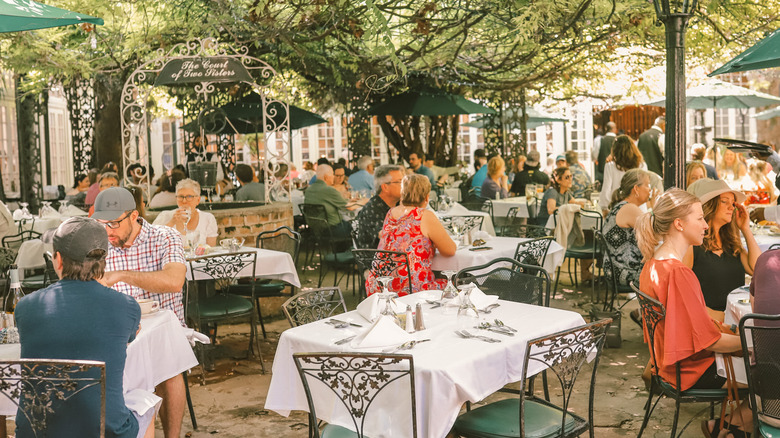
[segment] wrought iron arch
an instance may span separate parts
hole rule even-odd
[[[155,82],[169,62],[199,61],[208,58],[230,59],[239,63],[249,73],[249,78],[232,81],[246,86],[262,96],[262,125],[265,142],[263,163],[266,201],[290,201],[290,186],[284,182],[289,174],[290,132],[289,110],[286,90],[274,68],[264,61],[248,55],[248,48],[244,46],[236,48],[229,44],[219,42],[212,38],[193,40],[178,44],[169,50],[159,49],[155,58],[143,64],[130,74],[124,85],[121,98],[121,124],[124,177],[126,183],[132,183],[127,176],[127,168],[137,163],[150,168],[149,125],[147,114],[147,105],[151,91],[156,86]],[[204,103],[204,111],[215,108],[222,99],[213,97],[219,93],[221,84],[232,83],[224,80],[203,80],[205,81],[183,83],[179,86],[193,88],[195,99]],[[235,160],[235,146],[227,159],[228,163]],[[283,108],[285,114],[279,116],[272,105]],[[223,154],[226,149],[222,139],[219,150]],[[145,189],[149,195],[151,181],[147,181]],[[271,138],[275,139],[273,147],[269,147]]]

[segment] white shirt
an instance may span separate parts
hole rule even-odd
[[[195,230],[199,233],[198,245],[206,245],[206,239],[210,237],[218,238],[218,229],[215,217],[210,213],[201,211],[198,209],[195,210],[199,213],[199,219],[198,224]],[[153,222],[154,225],[166,225],[172,220],[175,210],[167,210],[161,212]]]
[[[610,161],[605,164],[604,171],[604,178],[599,200],[599,204],[604,210],[610,204],[614,191],[620,187],[621,179],[626,172],[618,169],[614,161]],[[643,161],[640,166],[641,169],[647,170],[647,164]]]

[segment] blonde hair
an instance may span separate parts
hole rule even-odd
[[[707,172],[706,168],[702,162],[698,161],[694,161],[687,164],[686,170],[686,187],[691,185],[690,179],[692,174],[695,169],[701,169],[705,178],[707,178]]]
[[[648,172],[642,169],[636,168],[628,171],[622,177],[619,188],[614,191],[608,208],[611,210],[615,205],[628,197],[631,193],[634,187],[642,184],[646,180],[649,184],[650,180],[650,176]]]
[[[401,204],[405,206],[424,207],[426,202],[427,197],[431,190],[431,183],[427,176],[416,174],[406,175],[402,181],[401,188]]]
[[[498,175],[501,169],[505,167],[505,161],[500,157],[497,156],[490,159],[488,163],[488,175],[491,177]]]
[[[643,262],[647,262],[652,258],[656,248],[663,237],[667,235],[675,219],[682,218],[689,214],[693,205],[701,202],[697,197],[679,188],[671,188],[661,195],[656,202],[653,210],[640,215],[637,219],[634,227],[638,245],[643,257]]]

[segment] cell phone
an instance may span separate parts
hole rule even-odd
[[[468,250],[473,251],[490,250],[492,249],[492,247],[480,246],[482,247],[477,247],[471,248]]]

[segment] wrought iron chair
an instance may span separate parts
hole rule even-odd
[[[18,251],[24,241],[40,238],[41,235],[42,234],[32,230],[25,230],[18,233],[18,234],[6,236],[2,238],[2,246],[6,248],[10,248]]]
[[[771,250],[780,249],[780,243],[778,243],[770,245],[767,251]]]
[[[68,430],[79,433],[73,430],[77,422],[81,431],[89,436],[105,437],[106,407],[106,378],[105,363],[96,361],[39,359],[0,360],[0,392],[18,407],[17,426],[20,436],[28,436],[25,431],[35,437],[45,437],[50,429]],[[78,406],[79,411],[83,413],[77,421],[70,416],[58,415],[59,410],[65,405]],[[86,412],[92,404],[87,404],[87,398],[91,393],[100,396],[99,412]],[[87,425],[94,418],[99,424]]]
[[[498,258],[486,264],[463,269],[456,274],[454,282],[458,285],[474,282],[485,294],[498,295],[500,299],[521,303],[543,306],[549,306],[550,283],[551,283],[548,273],[542,267],[533,265],[523,264],[514,259],[508,258]]]
[[[570,246],[566,248],[565,259],[575,260],[574,274],[573,275],[575,288],[578,284],[577,275],[577,261],[590,260],[594,260],[594,268],[592,286],[592,296],[595,301],[596,297],[596,280],[601,276],[595,272],[602,255],[602,250],[600,244],[593,233],[602,228],[603,218],[600,213],[594,211],[582,210],[578,213],[584,222],[587,219],[593,221],[593,226],[583,226],[582,229],[585,236],[585,243],[581,246]],[[557,288],[560,277],[561,266],[559,266],[557,271],[554,289],[557,293]],[[557,228],[557,209],[553,214],[554,222]],[[569,275],[572,276],[571,265],[569,262]]]
[[[343,269],[347,278],[347,285],[349,282],[349,278],[355,274],[354,269],[355,262],[354,257],[349,250],[340,251],[339,244],[346,244],[350,246],[349,242],[342,242],[333,238],[330,225],[327,221],[327,214],[324,206],[315,204],[301,204],[300,208],[304,216],[311,233],[317,241],[317,246],[319,247],[320,265],[318,284],[320,288],[324,279],[327,274],[328,267],[332,267],[334,271],[334,287],[339,284],[338,270]]]
[[[499,401],[477,408],[458,417],[452,429],[459,436],[478,438],[518,436],[576,437],[588,431],[592,438],[594,434],[593,411],[596,373],[605,338],[605,333],[612,320],[606,319],[589,324],[531,340],[526,347],[524,366],[524,375],[520,385],[519,397]],[[529,365],[544,366],[560,385],[561,405],[556,405],[525,391]],[[574,414],[569,408],[575,382],[581,370],[589,360],[592,367],[589,389],[589,399],[587,417]]]
[[[230,286],[229,293],[254,298],[263,338],[268,338],[264,325],[259,298],[291,296],[295,294],[295,287],[281,280],[275,280],[258,278],[244,280],[239,278],[238,283]],[[286,226],[282,226],[273,230],[259,233],[256,239],[256,247],[266,249],[288,253],[292,257],[294,265],[296,265],[300,246],[300,234]],[[288,285],[291,289],[290,295],[283,293]]]
[[[518,217],[519,207],[511,207],[508,212],[506,222],[502,227],[500,233],[501,236],[528,238],[535,238],[553,235],[553,230],[539,225],[534,225],[532,217],[526,218]]]
[[[780,315],[747,314],[740,320],[739,327],[748,386],[753,418],[753,436],[758,438],[780,436],[780,428],[767,423],[768,419],[774,420],[776,425],[780,420],[780,352],[777,347],[780,341]]]
[[[618,298],[620,294],[629,294],[633,292],[631,286],[627,285],[621,284],[619,280],[618,269],[614,262],[608,245],[604,236],[600,231],[596,231],[595,235],[603,252],[603,268],[605,276],[607,293],[604,304],[603,310],[611,312],[615,310],[615,302]]]
[[[191,319],[196,330],[205,333],[211,333],[212,344],[202,346],[206,348],[215,345],[217,334],[217,323],[230,322],[246,320],[250,322],[250,336],[248,350],[255,353],[259,359],[264,374],[265,368],[256,331],[256,313],[254,299],[229,293],[230,286],[239,275],[254,278],[257,253],[253,251],[210,255],[189,259],[190,268],[189,277],[191,289],[188,293],[187,317]]]
[[[346,306],[343,296],[339,287],[329,287],[325,288],[307,290],[299,293],[290,298],[282,305],[282,309],[291,327],[295,327],[330,317],[336,314],[348,312]]]
[[[636,294],[641,308],[644,330],[647,335],[653,369],[649,391],[648,399],[646,403],[644,417],[637,438],[641,438],[642,434],[655,407],[662,397],[666,396],[675,400],[675,412],[670,436],[675,438],[679,418],[680,404],[687,403],[706,402],[710,404],[705,409],[710,409],[712,418],[714,411],[713,404],[723,400],[727,395],[727,389],[691,389],[680,391],[681,374],[679,362],[676,367],[676,384],[674,385],[664,380],[657,374],[658,366],[654,352],[654,337],[658,324],[665,319],[665,307],[657,300],[641,292],[632,282],[631,287]],[[658,394],[656,401],[652,402],[653,396]],[[685,426],[680,434],[684,433]]]
[[[550,246],[554,239],[550,236],[533,239],[518,243],[514,256],[514,259],[523,264],[532,265],[543,267]]]
[[[462,234],[469,233],[474,230],[478,230],[482,228],[484,216],[479,215],[464,215],[460,216],[445,216],[440,218],[440,221],[449,234]],[[455,225],[460,225],[459,233],[454,232]]]
[[[295,353],[293,357],[305,390],[309,407],[309,435],[315,438],[321,437],[317,424],[315,391],[327,394],[329,401],[334,394],[337,399],[352,419],[353,431],[330,423],[323,428],[322,436],[354,436],[364,438],[365,423],[372,403],[380,392],[388,388],[393,391],[395,397],[400,403],[405,396],[410,403],[411,429],[405,436],[417,437],[416,407],[413,356],[406,355],[359,353]],[[382,411],[377,411],[375,415],[383,415]],[[335,410],[330,406],[326,406],[329,411]]]
[[[492,202],[490,199],[472,194],[469,194],[461,203],[466,209],[473,211],[479,211],[483,212],[488,213],[491,218],[493,217],[493,213]]]
[[[405,252],[401,252],[367,249],[353,249],[352,252],[358,265],[361,279],[360,289],[361,293],[361,299],[366,297],[366,286],[365,271],[373,272],[375,277],[388,276],[400,279],[406,277],[407,285],[407,294],[413,294],[412,283],[412,274],[408,256]],[[391,290],[391,292],[401,292],[402,290]],[[389,288],[393,287],[391,282]]]
[[[25,278],[20,282],[24,290],[34,291],[48,286],[60,280],[54,268],[52,255],[49,251],[45,251],[43,257],[45,264],[44,272],[41,274],[25,276]]]

